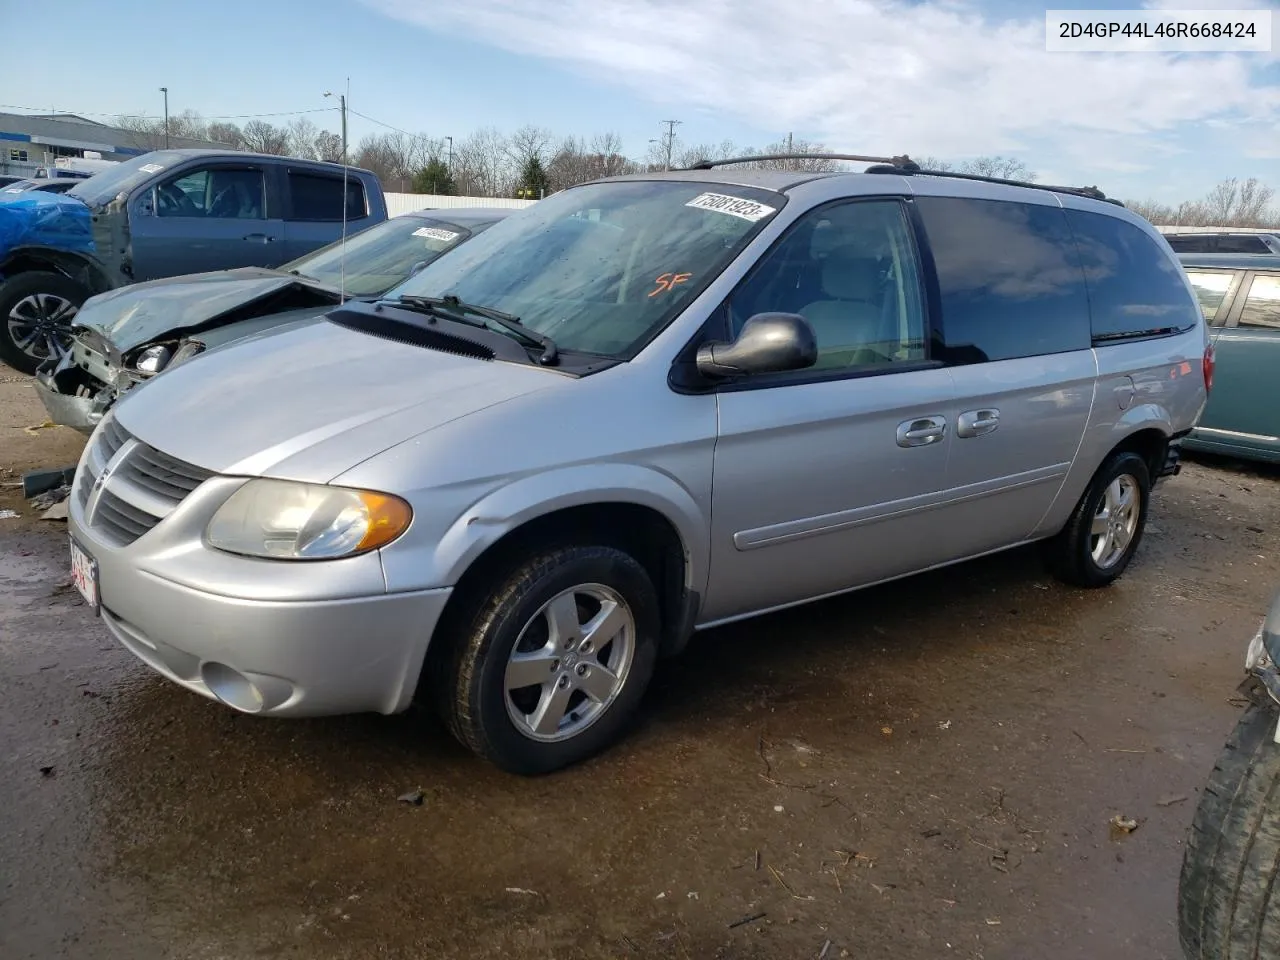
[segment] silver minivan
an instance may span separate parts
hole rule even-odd
[[[725,167],[609,179],[565,190],[516,214],[431,264],[376,303],[346,305],[320,322],[219,348],[134,390],[96,429],[80,463],[69,510],[73,580],[117,640],[165,677],[238,710],[275,717],[407,709],[416,699],[435,706],[462,743],[511,772],[545,772],[591,755],[616,737],[636,710],[659,657],[677,653],[695,631],[1037,541],[1062,579],[1091,588],[1119,577],[1139,545],[1154,480],[1177,471],[1179,439],[1197,422],[1214,364],[1198,302],[1168,245],[1148,223],[1090,189],[1036,187],[923,171],[900,157],[858,173],[757,172]]]

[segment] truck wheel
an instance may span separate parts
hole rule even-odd
[[[1280,744],[1273,742],[1280,711],[1273,705],[1263,706],[1250,704],[1226,745],[1203,792],[1190,829],[1181,872],[1178,901],[1179,933],[1187,960],[1272,960],[1280,955]]]
[[[71,338],[71,321],[89,294],[80,284],[60,274],[47,271],[29,271],[14,275],[0,286],[0,360],[19,371],[28,374],[34,373],[40,362],[67,351]]]
[[[448,644],[436,661],[434,691],[438,708],[458,741],[508,772],[529,775],[548,772],[592,756],[617,737],[635,711],[653,673],[660,631],[659,601],[647,571],[629,554],[611,547],[577,545],[544,550],[520,564],[453,621],[461,628],[456,636],[439,638]]]
[[[1111,456],[1098,471],[1063,530],[1045,544],[1050,569],[1058,578],[1073,585],[1092,588],[1109,585],[1123,573],[1138,548],[1145,527],[1150,489],[1149,469],[1142,457],[1134,452],[1120,452]]]

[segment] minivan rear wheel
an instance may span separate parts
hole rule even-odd
[[[1067,583],[1090,588],[1109,585],[1124,572],[1137,549],[1144,531],[1150,492],[1150,473],[1145,461],[1138,453],[1123,451],[1111,456],[1098,471],[1063,530],[1046,544],[1049,565],[1055,576]]]
[[[449,645],[435,660],[434,694],[440,711],[456,739],[507,772],[530,775],[549,772],[592,756],[615,739],[631,718],[651,678],[657,657],[660,621],[658,596],[644,567],[628,554],[613,547],[578,545],[547,549],[522,561],[450,621],[461,629],[440,639]]]

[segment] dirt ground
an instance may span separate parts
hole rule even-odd
[[[65,429],[24,430],[44,419],[28,385],[0,374],[0,505],[24,516],[0,522],[0,957],[21,958],[554,958],[888,958],[1175,959],[1174,897],[1183,838],[1201,784],[1240,710],[1232,700],[1247,643],[1279,582],[1280,474],[1222,461],[1194,463],[1159,490],[1138,561],[1115,587],[1094,593],[1068,589],[1045,577],[1033,551],[1016,552],[698,636],[686,656],[661,668],[635,734],[599,760],[545,779],[513,779],[467,756],[434,722],[419,716],[274,722],[238,715],[148,673],[78,603],[65,575],[65,526],[33,518],[13,484],[24,468],[74,463],[81,439]],[[1107,821],[1118,813],[1139,820],[1137,832],[1113,840]],[[396,800],[416,788],[426,793],[421,807]]]

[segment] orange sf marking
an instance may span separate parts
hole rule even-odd
[[[691,277],[692,273],[664,273],[655,279],[656,288],[648,294],[648,297],[652,297],[670,290],[676,285],[687,282]]]

